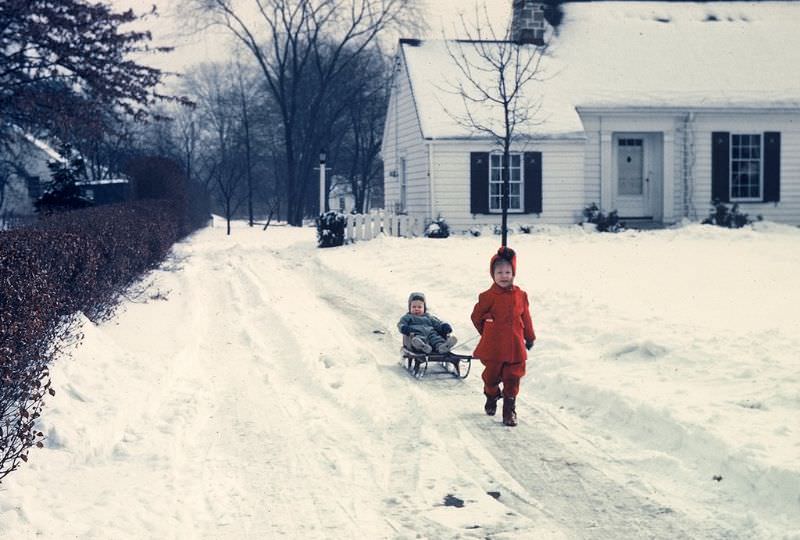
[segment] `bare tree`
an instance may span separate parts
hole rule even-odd
[[[207,186],[212,186],[222,207],[227,223],[227,234],[231,232],[231,221],[246,197],[243,188],[243,181],[246,177],[245,167],[242,162],[244,142],[241,131],[241,121],[237,83],[233,65],[204,64],[188,75],[186,83],[197,103],[198,113],[203,120],[204,130],[204,158],[201,165],[205,172]]]
[[[252,78],[245,75],[245,68],[237,58],[236,67],[237,88],[236,88],[240,113],[241,128],[243,132],[243,140],[245,156],[245,173],[247,189],[248,223],[251,228],[254,224],[254,190],[253,167],[252,130],[251,110],[253,106],[254,96],[253,86],[248,79],[246,85],[246,79]]]
[[[185,170],[186,175],[189,181],[195,181],[195,174],[197,154],[201,133],[198,123],[196,107],[180,107],[173,116],[174,118],[174,131],[176,139],[176,145],[179,150],[179,156]]]
[[[332,89],[347,71],[348,66],[356,60],[384,29],[400,24],[404,15],[412,9],[413,2],[406,0],[250,0],[250,11],[232,0],[194,0],[195,4],[230,30],[252,54],[259,66],[266,86],[279,110],[285,163],[288,221],[294,225],[301,225],[313,170],[319,150],[329,144],[330,113],[337,111],[328,101],[332,99]]]
[[[383,130],[390,86],[391,65],[380,50],[375,49],[371,54],[358,63],[358,71],[363,75],[359,81],[359,87],[350,100],[347,112],[346,133],[341,142],[343,159],[349,166],[348,184],[355,200],[356,211],[366,212],[369,208],[370,195],[382,180],[382,164],[380,157]]]
[[[449,55],[456,66],[460,75],[456,81],[448,81],[450,91],[461,97],[464,112],[447,112],[461,125],[490,137],[502,148],[502,192],[501,197],[502,219],[502,246],[507,246],[507,218],[510,190],[510,149],[517,135],[518,128],[523,125],[531,126],[541,123],[536,119],[542,104],[532,96],[530,85],[543,81],[541,65],[547,46],[516,42],[511,39],[511,23],[500,35],[493,27],[484,8],[483,16],[476,12],[477,23],[473,25],[468,24],[462,14],[460,27],[467,39],[446,42]]]

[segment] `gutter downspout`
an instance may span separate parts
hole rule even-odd
[[[603,174],[603,130],[602,113],[599,117],[598,140],[599,169],[599,188],[598,201],[597,205],[601,210],[603,207],[603,185],[604,181]],[[584,207],[588,207],[587,203]]]
[[[435,188],[436,187],[434,169],[434,156],[433,141],[429,141],[427,144],[428,148],[428,163],[429,185],[430,192],[429,195],[429,216],[426,226],[437,217],[434,213],[436,209]]]
[[[683,153],[683,209],[684,217],[692,219],[696,219],[696,210],[693,203],[694,199],[694,184],[693,169],[695,161],[695,153],[693,124],[695,119],[695,112],[688,112],[685,117],[684,122]]]

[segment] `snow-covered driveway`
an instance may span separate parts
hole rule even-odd
[[[800,535],[798,426],[800,399],[795,351],[800,350],[794,313],[800,233],[788,228],[733,233],[702,228],[613,237],[560,230],[511,238],[521,257],[518,283],[532,295],[539,342],[519,399],[520,426],[511,430],[483,414],[478,362],[467,381],[433,376],[417,382],[400,367],[396,324],[410,290],[425,290],[433,310],[451,323],[465,343],[475,335],[467,318],[478,291],[488,286],[488,256],[496,246],[497,238],[452,238],[445,241],[385,239],[329,250],[315,249],[313,230],[275,227],[265,232],[238,227],[230,238],[220,229],[205,229],[175,248],[175,260],[146,279],[147,289],[102,326],[84,322],[84,344],[52,369],[56,395],[45,408],[46,449],[33,452],[29,463],[0,486],[0,537],[17,538],[765,538]],[[717,260],[736,254],[743,268],[714,276]],[[746,314],[725,317],[738,302],[748,303]],[[753,293],[764,278],[780,291]],[[727,303],[725,292],[734,289],[739,299]]]

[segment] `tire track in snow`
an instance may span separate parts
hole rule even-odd
[[[442,401],[435,395],[431,395],[428,385],[436,380],[434,375],[423,381],[412,379],[400,364],[399,338],[386,326],[397,318],[397,307],[372,295],[367,300],[370,305],[355,305],[361,297],[355,290],[357,285],[345,286],[349,281],[346,276],[339,276],[322,267],[312,252],[300,256],[319,296],[346,318],[345,329],[352,334],[351,341],[371,342],[370,351],[384,366],[381,383],[393,396],[397,404],[391,429],[395,449],[390,458],[392,473],[387,488],[386,511],[409,536],[422,531],[431,537],[446,538],[459,536],[483,538],[489,532],[495,535],[514,534],[531,535],[536,531],[537,538],[562,538],[558,528],[552,525],[534,505],[524,514],[507,512],[503,505],[487,493],[494,484],[486,480],[503,472],[496,465],[493,474],[487,474],[485,466],[464,469],[468,459],[468,449],[455,431],[453,411],[442,409]],[[451,492],[468,493],[472,498],[467,509],[443,508],[442,499]],[[474,398],[474,392],[467,389],[468,383],[445,375],[437,384],[459,389]],[[447,516],[446,512],[461,513],[461,517]],[[384,334],[373,334],[376,329]],[[454,527],[453,520],[460,526]]]
[[[336,390],[317,372],[321,369],[313,345],[299,339],[304,329],[301,312],[293,305],[293,298],[302,293],[301,284],[290,273],[267,259],[271,257],[236,260],[235,289],[231,303],[236,306],[233,327],[228,332],[239,336],[239,342],[266,372],[263,394],[273,394],[268,400],[242,381],[239,385],[232,381],[221,386],[231,389],[239,388],[245,391],[244,401],[251,407],[279,415],[262,424],[268,427],[278,425],[278,430],[258,437],[245,437],[256,453],[265,456],[257,474],[264,477],[265,485],[274,485],[261,497],[265,504],[272,506],[272,534],[320,538],[391,529],[386,525],[381,526],[379,516],[370,510],[370,500],[379,492],[373,485],[376,474],[369,455],[359,448],[359,442],[370,437],[362,431],[363,420],[355,423],[350,417],[353,413],[336,400]],[[282,440],[280,445],[263,445],[263,437]],[[291,404],[282,409],[270,409],[277,400]],[[331,491],[343,494],[336,504],[331,504]],[[351,467],[351,456],[366,467]]]
[[[474,360],[473,371],[465,385],[453,380],[424,380],[416,383],[418,393],[431,392],[421,399],[437,402],[443,421],[434,425],[446,442],[444,450],[459,460],[468,479],[485,491],[500,491],[502,501],[511,510],[539,524],[539,533],[549,525],[547,519],[542,520],[542,513],[562,528],[570,538],[719,538],[731,539],[739,537],[725,523],[725,518],[699,521],[661,504],[643,493],[642,483],[634,478],[624,484],[605,474],[602,469],[609,466],[622,467],[609,456],[598,458],[598,448],[585,452],[592,439],[570,431],[547,405],[521,402],[519,406],[523,424],[512,431],[482,414],[480,364]],[[354,283],[351,278],[324,266],[317,257],[309,253],[303,255],[303,261],[321,297],[350,320],[349,329],[364,336],[374,329],[383,329],[397,318],[397,307],[390,305],[375,294],[359,295],[356,290],[370,290],[370,283]],[[399,359],[399,339],[390,332],[386,335],[397,340],[394,350],[386,343],[374,346],[375,354],[390,354]],[[421,472],[412,464],[406,464],[403,470],[414,470],[417,478]],[[459,430],[466,431],[469,442],[459,441]],[[416,487],[408,482],[405,487],[412,495]],[[472,446],[476,440],[482,447],[476,450]],[[476,413],[459,413],[472,410]]]

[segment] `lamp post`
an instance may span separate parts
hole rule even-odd
[[[325,169],[326,157],[326,153],[325,149],[320,150],[319,159],[320,183],[319,189],[320,197],[320,215],[326,211],[326,175]]]

